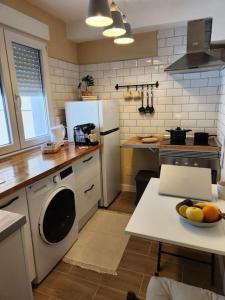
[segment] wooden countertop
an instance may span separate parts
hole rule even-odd
[[[22,153],[16,154],[7,158],[0,160],[0,180],[5,180],[5,182],[0,184],[0,199],[5,196],[10,194],[38,180],[47,176],[64,167],[68,165],[72,162],[102,147],[101,145],[88,147],[88,149],[80,149],[74,146],[74,143],[69,143],[61,148],[57,153],[53,154],[42,154],[41,150],[39,149],[30,150]]]
[[[210,146],[190,145],[175,145],[165,144],[165,141],[170,139],[166,137],[163,141],[161,141],[154,143],[144,143],[137,137],[133,137],[126,141],[122,146],[122,147],[127,148],[142,148],[157,149],[161,149],[180,150],[196,151],[215,152],[219,152],[221,151],[221,147],[219,145],[217,146]]]

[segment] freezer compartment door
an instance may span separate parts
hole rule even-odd
[[[102,100],[100,101],[99,102],[99,114],[100,128],[100,132],[106,132],[116,128],[119,128],[119,105],[118,101],[114,100]]]
[[[103,143],[102,154],[102,169],[103,191],[103,199],[100,203],[100,206],[108,207],[112,201],[113,201],[120,191],[120,135],[119,130],[109,134],[101,137],[101,142]]]
[[[74,126],[87,123],[94,123],[96,127],[96,132],[99,132],[99,105],[98,101],[76,101],[78,102],[72,101],[74,102],[66,102],[65,105],[66,121],[67,125],[68,139],[70,141],[74,141],[73,134],[73,130]]]

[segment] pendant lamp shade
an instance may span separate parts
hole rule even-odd
[[[89,26],[98,27],[102,27],[111,25],[113,22],[112,16],[111,15],[110,8],[108,2],[108,0],[89,0],[88,15],[85,21]]]
[[[128,23],[124,23],[125,28],[126,32],[125,34],[121,36],[114,39],[114,43],[116,44],[123,45],[130,44],[134,42],[133,33],[132,35],[131,25]]]
[[[122,17],[121,12],[117,11],[112,11],[111,14],[112,14],[113,24],[104,28],[103,35],[107,37],[117,37],[125,34],[126,32]]]

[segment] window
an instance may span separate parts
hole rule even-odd
[[[11,136],[10,129],[9,125],[7,112],[6,105],[3,92],[1,77],[0,78],[0,118],[1,122],[0,141],[0,146],[3,146],[11,144]]]
[[[15,66],[17,82],[19,93],[21,110],[22,118],[25,140],[27,140],[38,137],[48,134],[48,126],[46,106],[43,89],[40,55],[40,50],[36,49],[13,42],[12,41],[13,55]]]
[[[40,144],[49,139],[49,109],[47,100],[48,96],[48,92],[47,69],[47,53],[45,43],[23,35],[14,32],[7,29],[0,28],[0,56],[1,60],[0,69],[0,121],[1,125],[0,130],[0,154]],[[3,78],[8,76],[7,85]]]

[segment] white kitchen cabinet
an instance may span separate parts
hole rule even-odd
[[[91,152],[91,153],[74,162],[73,167],[76,178],[75,185],[76,189],[78,189],[86,184],[88,180],[95,177],[96,176],[100,175],[100,155],[99,150],[94,151],[96,152]]]
[[[25,255],[23,242],[24,228],[25,218],[21,215],[11,213],[4,211],[0,211],[0,300],[14,300],[18,299],[25,300],[33,300],[32,289],[29,277],[27,266],[27,261]]]
[[[26,223],[24,226],[24,237],[25,253],[27,261],[28,266],[28,270],[30,281],[32,282],[36,276],[35,269],[33,253],[33,250],[31,234],[29,217],[28,208],[25,189],[22,189],[0,200],[0,209],[20,214],[26,216]]]
[[[78,229],[80,230],[90,217],[95,213],[98,208],[98,203],[101,199],[102,192],[101,183],[100,155],[99,150],[97,150],[89,154],[74,162],[73,168],[75,175],[75,188],[76,202],[78,225]]]

